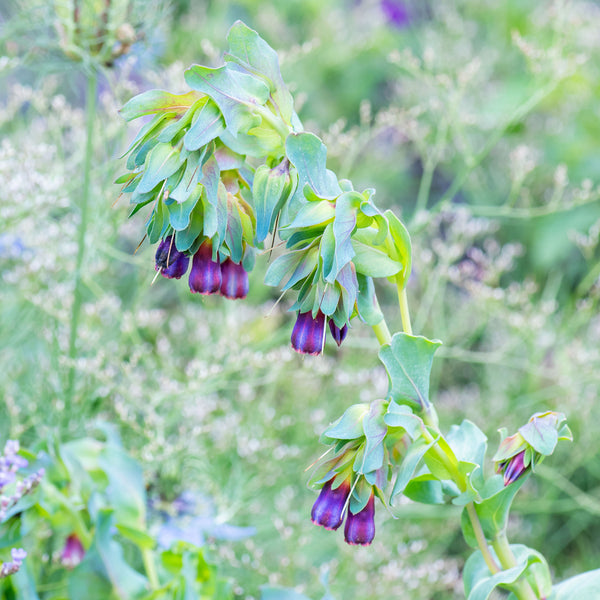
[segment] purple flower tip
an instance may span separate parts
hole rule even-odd
[[[189,286],[192,293],[198,293],[206,295],[219,293],[222,280],[220,262],[212,260],[212,246],[210,242],[205,242],[200,247],[193,257],[192,265],[189,276]]]
[[[85,554],[85,550],[77,535],[74,532],[67,537],[61,556],[61,561],[64,566],[68,568],[73,568],[79,564],[83,559]]]
[[[173,236],[169,236],[161,241],[156,252],[155,259],[155,269],[161,271],[161,275],[169,279],[174,278],[179,279],[186,273],[190,259],[183,253],[178,251],[174,245]]]
[[[355,514],[348,510],[344,532],[345,540],[349,545],[369,545],[373,541],[375,534],[375,529],[374,516],[375,512],[374,499],[373,490],[365,507],[359,512]]]
[[[329,321],[329,326],[331,334],[337,345],[340,346],[344,340],[348,331],[348,327],[346,323],[342,328],[338,327],[331,318]]]
[[[249,283],[248,274],[241,264],[234,263],[231,259],[227,258],[221,265],[221,280],[220,293],[227,298],[232,299],[242,299],[247,296],[249,289]]]
[[[528,469],[524,465],[524,459],[525,451],[521,451],[506,462],[504,473],[504,485],[506,486],[518,480],[518,478]]]
[[[316,319],[312,317],[311,311],[303,313],[299,313],[291,337],[291,343],[294,350],[304,354],[318,355],[322,352],[324,343],[325,323],[325,316],[320,310],[317,314]]]
[[[325,483],[318,497],[313,506],[311,513],[311,519],[314,524],[322,526],[326,529],[331,530],[336,530],[341,524],[343,520],[344,507],[350,492],[350,479],[348,478],[341,483],[337,488],[332,489],[333,479]]]

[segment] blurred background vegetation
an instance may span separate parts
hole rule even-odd
[[[308,517],[315,494],[307,489],[305,469],[321,452],[317,435],[350,404],[384,396],[387,384],[370,331],[357,322],[340,351],[327,345],[325,356],[301,358],[288,347],[292,321],[284,302],[274,307],[277,293],[260,285],[269,257],[260,257],[246,302],[190,296],[186,281],[153,280],[153,252],[145,245],[133,254],[143,234],[143,217],[127,221],[128,207],[112,183],[121,170],[118,158],[133,135],[116,112],[133,94],[155,87],[183,91],[183,70],[194,63],[218,66],[229,26],[239,18],[255,29],[280,53],[283,73],[306,129],[319,134],[329,148],[328,166],[360,188],[376,187],[379,206],[393,209],[406,221],[413,238],[415,269],[408,288],[415,332],[444,341],[435,364],[433,389],[443,425],[470,419],[486,432],[494,451],[498,426],[514,431],[534,412],[549,409],[566,412],[575,435],[574,445],[560,447],[525,487],[516,503],[509,537],[544,551],[557,579],[597,566],[600,506],[600,460],[598,431],[600,166],[600,4],[591,1],[457,0],[450,2],[384,0],[196,1],[128,3],[127,20],[138,34],[122,56],[103,58],[94,119],[91,201],[82,274],[82,304],[74,356],[68,353],[85,149],[85,81],[91,65],[88,55],[68,57],[59,17],[63,2],[7,1],[0,4],[0,392],[0,439],[16,437],[33,449],[51,433],[65,440],[90,433],[99,419],[118,424],[127,449],[142,461],[153,497],[169,503],[190,490],[214,503],[218,523],[256,527],[256,534],[241,540],[218,532],[205,539],[239,598],[258,598],[261,584],[292,587],[312,597],[445,599],[462,597],[460,571],[468,552],[458,528],[457,508],[402,504],[397,521],[379,507],[376,540],[371,548],[348,548],[339,536],[312,526]],[[391,325],[401,326],[392,291],[379,290]]]

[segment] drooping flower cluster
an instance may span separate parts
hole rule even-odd
[[[67,538],[61,554],[61,564],[69,569],[75,568],[83,559],[85,555],[85,550],[79,538],[76,533],[72,533]]]
[[[354,316],[374,326],[383,319],[374,295],[373,277],[390,277],[402,284],[410,270],[409,236],[401,222],[389,211],[383,215],[373,203],[374,190],[354,191],[351,181],[339,180],[326,166],[326,148],[317,136],[303,131],[290,94],[281,77],[277,55],[252,29],[237,21],[228,34],[229,49],[223,67],[211,68],[194,65],[185,72],[185,79],[191,90],[180,95],[153,89],[131,99],[120,111],[127,121],[152,114],[126,151],[128,173],[118,178],[134,207],[130,215],[151,206],[145,234],[151,244],[160,243],[156,255],[156,269],[166,278],[182,278],[191,263],[189,282],[192,292],[245,298],[256,249],[263,250],[269,234],[277,235],[285,244],[285,251],[272,262],[264,282],[296,295],[296,301],[290,309],[298,314],[291,345],[300,353],[319,354],[323,350],[324,326],[327,321],[336,344],[341,345]]]
[[[235,263],[228,257],[222,262],[214,260],[211,243],[207,240],[203,242],[193,256],[191,269],[189,275],[189,285],[191,293],[199,293],[204,295],[219,294],[230,299],[242,299],[247,296],[249,289],[249,283],[248,274],[242,264]],[[189,264],[189,257],[175,248],[172,234],[160,242],[155,257],[155,269],[160,272],[163,277],[179,279],[186,274]]]
[[[375,495],[383,499],[382,489],[387,485],[389,473],[389,462],[384,442],[387,426],[381,421],[387,405],[379,400],[371,404],[360,404],[350,407],[341,418],[327,428],[321,439],[333,446],[334,454],[332,458],[326,458],[318,464],[311,478],[312,485],[320,488],[320,493],[312,508],[311,517],[312,522],[329,530],[337,530],[345,519],[344,536],[346,543],[353,545],[368,545],[373,541],[375,533]]]
[[[329,530],[337,530],[345,518],[344,539],[349,545],[370,545],[375,535],[375,520],[374,490],[372,486],[365,505],[361,508],[355,508],[355,513],[350,506],[352,489],[353,485],[351,476],[346,478],[335,477],[324,484],[318,497],[313,506],[311,513],[311,519],[314,524],[322,526]]]

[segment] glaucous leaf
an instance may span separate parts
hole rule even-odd
[[[255,120],[250,109],[256,105],[264,105],[269,97],[269,88],[264,82],[253,76],[227,67],[211,68],[193,64],[184,74],[185,80],[192,89],[205,93],[216,103],[224,117],[227,127],[234,136],[246,127],[246,132],[250,121]]]
[[[141,116],[154,113],[169,112],[183,114],[200,97],[197,93],[193,91],[178,95],[162,90],[155,89],[144,92],[130,99],[119,111],[122,117],[128,121],[135,119]]]
[[[190,127],[183,138],[184,147],[190,151],[197,150],[204,146],[217,137],[225,130],[225,122],[220,110],[214,102],[207,98],[203,105],[199,106],[195,113]]]
[[[228,34],[229,52],[224,55],[225,61],[234,61],[251,73],[265,81],[269,87],[273,101],[286,123],[290,124],[293,112],[293,102],[292,97],[283,80],[281,75],[277,53],[253,30],[240,21],[235,21]]]
[[[343,415],[330,425],[323,433],[321,437],[322,442],[328,444],[337,439],[346,440],[356,439],[362,437],[365,433],[363,427],[363,419],[369,414],[370,408],[369,403],[361,403],[350,406]]]
[[[406,404],[420,410],[429,404],[429,381],[434,353],[442,343],[438,341],[433,341],[421,336],[414,336],[403,333],[396,333],[393,337],[391,343],[383,346],[379,352],[379,356],[387,371],[389,380],[389,386],[388,397],[399,404]]]

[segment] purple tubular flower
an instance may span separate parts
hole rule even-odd
[[[198,293],[206,295],[219,293],[222,280],[220,262],[212,260],[212,246],[210,242],[205,242],[200,247],[193,257],[192,265],[189,276],[189,286],[192,293]]]
[[[155,269],[161,271],[161,275],[169,279],[174,278],[179,279],[186,273],[190,259],[183,253],[178,251],[175,247],[173,240],[173,236],[169,236],[161,241],[156,252],[155,259]]]
[[[330,331],[333,338],[338,346],[339,347],[344,340],[348,331],[348,327],[346,323],[342,328],[337,327],[333,319],[329,319],[329,325]]]
[[[325,316],[320,310],[317,314],[316,318],[313,319],[311,311],[303,313],[299,313],[292,332],[291,341],[293,349],[300,353],[313,355],[317,355],[322,352],[324,343],[325,323]]]
[[[73,568],[79,564],[82,561],[85,554],[85,550],[81,542],[76,534],[72,533],[67,538],[61,556],[61,561],[64,566],[68,568]]]
[[[375,512],[374,499],[374,494],[371,490],[371,494],[365,507],[357,514],[353,514],[349,508],[344,531],[345,541],[351,545],[370,545],[375,535],[375,529],[374,516]]]
[[[507,486],[510,484],[515,482],[527,469],[524,465],[524,459],[525,451],[521,451],[506,462],[504,469],[504,485]]]
[[[227,298],[232,299],[242,299],[247,296],[249,288],[249,283],[248,274],[241,264],[234,263],[229,257],[221,265],[221,279],[220,293]]]
[[[343,481],[336,489],[332,489],[332,484],[335,478],[325,483],[321,490],[320,494],[313,506],[311,513],[311,519],[314,524],[322,526],[326,529],[331,530],[336,530],[341,524],[343,520],[345,505],[350,492],[350,478]]]

